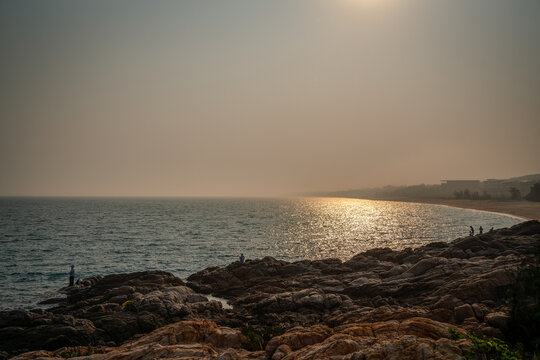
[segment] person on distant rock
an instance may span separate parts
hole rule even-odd
[[[491,227],[489,231],[490,233],[494,231],[494,227]]]
[[[483,234],[483,228],[481,225],[479,228],[479,234]]]
[[[470,236],[474,236],[474,229],[471,225],[470,228],[469,234]]]
[[[241,263],[245,263],[245,257],[243,253],[242,252],[239,259]]]
[[[75,273],[74,266],[72,263],[69,277],[69,286],[73,286],[74,284],[74,277]]]

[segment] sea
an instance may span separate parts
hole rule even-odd
[[[348,259],[360,252],[377,247],[388,247],[395,249],[420,246],[435,241],[450,241],[459,237],[467,236],[471,225],[476,229],[481,225],[484,229],[509,227],[524,220],[513,216],[427,204],[335,198],[250,199],[219,198],[55,198],[1,197],[0,205],[0,310],[37,308],[40,301],[62,295],[57,291],[67,284],[71,263],[75,266],[75,278],[157,269],[170,272],[184,279],[191,274],[211,266],[224,266],[237,260],[242,252],[248,260],[268,256],[289,261],[326,258]]]

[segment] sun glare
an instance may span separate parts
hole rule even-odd
[[[360,7],[371,8],[381,7],[386,5],[392,1],[390,0],[342,0],[349,5]]]

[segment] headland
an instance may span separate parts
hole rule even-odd
[[[540,222],[533,220],[503,229],[457,239],[449,243],[437,242],[416,248],[394,251],[388,248],[373,249],[359,254],[344,262],[338,259],[310,260],[287,262],[270,257],[233,263],[225,267],[211,267],[194,274],[185,281],[163,271],[153,271],[92,277],[84,280],[81,285],[63,289],[66,299],[52,299],[53,308],[0,312],[0,349],[3,358],[26,359],[53,359],[74,358],[98,360],[113,359],[286,359],[459,359],[475,349],[476,339],[466,333],[511,340],[515,320],[511,315],[512,296],[522,263],[531,260],[540,243]],[[223,307],[222,302],[206,298],[209,294],[227,300],[232,307]]]

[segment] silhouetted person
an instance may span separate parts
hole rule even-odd
[[[482,234],[483,232],[483,228],[481,225],[479,228],[479,234]]]
[[[245,263],[245,257],[243,253],[241,253],[240,257],[240,261],[241,263]]]
[[[71,268],[69,278],[69,286],[73,286],[74,284],[74,276],[75,274],[74,265],[71,265]]]
[[[474,236],[474,229],[471,225],[470,227],[469,234],[470,236]]]
[[[494,231],[494,227],[490,227],[492,228],[488,231],[490,232],[493,232]]]

